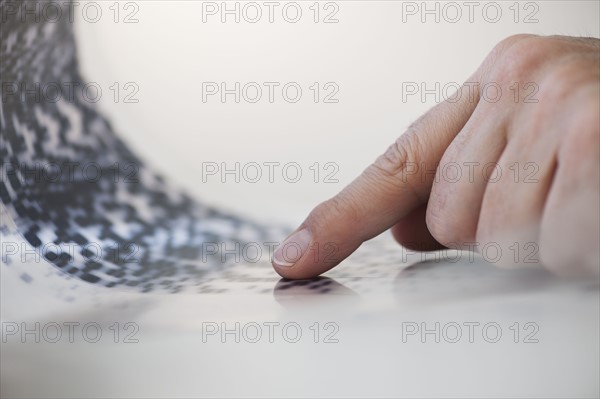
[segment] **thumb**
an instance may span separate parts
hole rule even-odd
[[[393,226],[397,222],[419,206],[427,202],[434,178],[436,168],[446,149],[465,124],[473,112],[479,100],[479,95],[472,85],[463,85],[457,94],[458,101],[440,103],[419,119],[402,135],[356,179],[336,196],[318,205],[298,228],[278,247],[273,256],[273,265],[278,274],[286,278],[297,279],[314,277],[334,267],[358,248],[361,244]]]

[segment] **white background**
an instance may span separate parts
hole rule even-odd
[[[259,0],[263,18],[251,24],[243,16],[245,2],[226,2],[229,10],[240,4],[240,22],[236,24],[234,15],[226,15],[226,23],[221,23],[221,14],[202,16],[209,1],[136,1],[126,7],[121,1],[116,24],[113,1],[101,1],[102,16],[96,17],[96,7],[76,7],[79,52],[86,81],[98,83],[104,91],[99,104],[106,110],[116,129],[143,158],[206,201],[267,221],[274,220],[296,224],[319,202],[335,194],[380,154],[407,126],[436,102],[435,96],[412,96],[403,101],[402,88],[409,81],[429,87],[464,82],[498,41],[515,33],[555,34],[599,37],[598,1],[475,2],[471,24],[468,5],[460,1],[448,6],[446,2],[338,1],[327,7],[321,1],[319,23],[314,23],[313,1],[299,1],[302,17],[298,23],[285,22],[282,9],[287,2],[280,2],[273,13],[274,23],[268,22],[268,8]],[[236,182],[230,174],[222,184],[219,174],[202,182],[202,162],[226,162],[228,167],[249,162],[296,162],[302,166],[303,177],[297,184],[285,182],[279,168],[274,183],[268,183],[266,166],[261,183]],[[235,82],[280,82],[273,104],[268,102],[266,87],[259,103],[235,102],[231,94],[223,104],[217,94],[202,102],[202,82],[226,82],[231,89]],[[338,103],[314,103],[311,84],[333,82],[339,86]],[[123,89],[126,82],[138,84],[137,104],[115,102],[110,86],[118,82],[122,96],[132,91]],[[284,101],[280,88],[287,82],[298,82],[304,91],[297,104]],[[324,163],[337,163],[339,183],[324,183]],[[313,172],[308,168],[319,161],[322,174],[315,184]],[[323,23],[324,16],[335,10],[338,23]],[[424,9],[438,10],[438,23],[435,14],[423,14]],[[254,10],[246,7],[248,18],[253,18]],[[138,23],[124,23],[127,16]],[[286,16],[294,17],[293,7]]]

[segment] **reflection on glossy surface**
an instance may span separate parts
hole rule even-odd
[[[482,299],[497,297],[504,297],[521,294],[541,294],[585,287],[592,288],[589,281],[560,279],[541,267],[526,267],[515,269],[504,269],[496,266],[477,256],[470,259],[462,259],[457,262],[453,262],[449,259],[433,259],[416,263],[404,269],[397,274],[394,287],[395,297],[401,302],[435,303],[441,301],[448,301]]]
[[[318,305],[321,308],[331,306],[342,308],[346,305],[357,302],[360,296],[353,290],[333,279],[321,276],[312,279],[302,280],[292,280],[282,279],[278,281],[273,290],[274,297],[277,302],[287,308],[294,309],[313,308]]]

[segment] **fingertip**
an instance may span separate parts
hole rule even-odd
[[[297,260],[292,263],[284,263],[279,259],[274,256],[272,264],[273,268],[281,277],[289,279],[307,279],[316,277],[338,265],[358,247],[358,244],[355,249],[350,248],[346,245],[340,245],[333,241],[326,241],[312,240],[310,244]]]
[[[320,273],[316,273],[310,270],[306,270],[301,267],[290,266],[288,267],[281,266],[274,262],[273,261],[272,265],[276,273],[280,275],[283,278],[292,280],[307,279],[317,277]]]
[[[313,218],[309,217],[296,232],[292,233],[274,252],[272,262],[273,269],[281,276],[288,279],[306,279],[315,277],[331,269],[340,263],[359,247],[362,241],[356,237],[356,232],[352,232],[342,221],[338,222],[334,220],[326,224],[310,223]]]
[[[278,246],[273,254],[272,261],[272,265],[275,270],[281,277],[291,279],[297,279],[308,278],[316,276],[310,269],[307,270],[302,267],[302,261],[310,251],[313,240],[311,230],[302,225],[290,235]]]

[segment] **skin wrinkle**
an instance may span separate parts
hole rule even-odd
[[[400,181],[406,182],[404,189],[408,189],[413,198],[423,202],[423,199],[418,190],[411,181],[410,177],[405,175],[407,171],[406,169],[407,165],[420,165],[419,159],[413,154],[419,154],[424,147],[421,143],[421,139],[417,133],[418,126],[422,123],[417,124],[413,124],[405,134],[400,136],[386,151],[386,152],[375,161],[372,167],[384,176],[388,178],[389,182]]]
[[[520,35],[507,38],[494,47],[468,82],[478,82],[482,84],[491,83],[499,84],[503,95],[496,103],[480,97],[475,105],[472,101],[442,102],[421,117],[375,161],[367,171],[342,192],[342,197],[352,193],[361,222],[359,234],[340,226],[323,226],[320,237],[334,237],[338,242],[351,241],[350,251],[341,253],[344,258],[354,250],[357,237],[366,237],[361,231],[378,234],[394,224],[393,233],[401,244],[411,242],[415,236],[424,242],[413,243],[412,248],[437,249],[440,243],[454,243],[473,238],[480,242],[479,251],[489,243],[495,244],[507,256],[494,262],[519,266],[530,258],[508,256],[516,244],[522,252],[528,248],[544,253],[543,265],[537,257],[534,263],[555,271],[569,267],[569,260],[585,262],[570,270],[580,269],[600,275],[600,255],[597,242],[592,244],[589,237],[597,237],[600,223],[597,208],[600,186],[600,150],[599,146],[600,72],[600,40]],[[439,169],[451,162],[459,165],[474,160],[484,164],[497,163],[502,173],[497,181],[491,181],[492,175],[481,175],[469,182],[464,175],[455,181]],[[321,273],[329,268],[314,262],[303,260],[294,274],[303,276]],[[525,83],[536,83],[539,88],[534,98],[539,102],[526,103],[530,93],[522,90],[515,99],[514,86],[524,90]],[[409,174],[408,164],[417,160],[419,168],[436,169],[436,175]],[[540,167],[535,176],[540,182],[524,181],[528,170],[523,167],[532,161]],[[277,270],[283,277],[292,276],[284,270]]]

